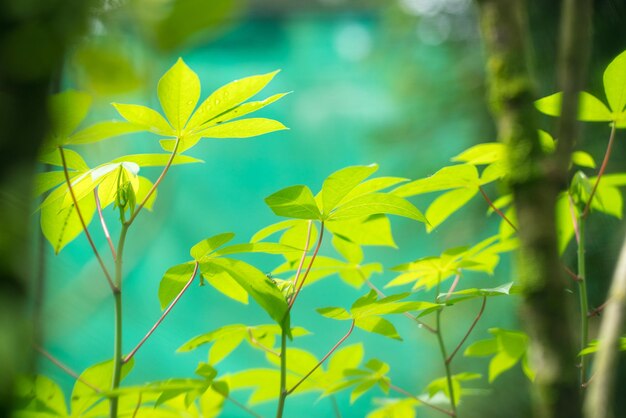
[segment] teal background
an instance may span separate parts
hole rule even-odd
[[[260,96],[291,90],[291,94],[258,113],[281,121],[291,129],[251,139],[204,140],[188,154],[203,159],[206,163],[173,167],[160,188],[154,211],[143,213],[129,233],[124,269],[124,351],[128,353],[161,314],[156,290],[166,268],[189,260],[189,248],[202,239],[223,232],[236,232],[235,242],[246,242],[258,229],[280,220],[264,205],[263,198],[284,187],[304,183],[317,193],[324,178],[341,166],[380,163],[379,175],[401,176],[413,179],[430,175],[470,145],[495,139],[484,101],[483,64],[475,20],[465,1],[447,1],[451,6],[432,15],[417,15],[404,7],[379,7],[372,10],[298,13],[274,18],[245,15],[211,41],[158,57],[131,36],[126,44],[144,71],[146,91],[100,98],[91,119],[115,115],[108,102],[139,103],[157,108],[156,80],[181,56],[200,77],[203,89],[201,100],[218,87],[236,78],[283,69]],[[45,347],[58,358],[78,371],[112,356],[112,297],[83,235],[55,257],[49,250],[45,310]],[[269,317],[252,302],[246,307],[223,296],[209,287],[193,286],[136,356],[135,369],[125,382],[132,384],[157,379],[192,376],[198,361],[207,361],[205,347],[190,353],[173,354],[187,339],[233,322],[251,325],[270,323]],[[485,217],[487,205],[477,197],[462,211],[429,235],[422,225],[393,217],[394,236],[400,249],[367,248],[366,261],[381,261],[387,267],[428,255],[437,255],[445,248],[476,243],[497,232],[498,219]],[[378,358],[390,364],[393,384],[419,394],[430,380],[445,375],[434,337],[400,316],[391,318],[405,342],[394,341],[357,330],[345,345],[363,342],[367,358]],[[292,322],[314,333],[296,340],[295,345],[322,357],[347,330],[347,324],[322,318],[313,309],[322,306],[348,306],[367,289],[354,290],[333,276],[307,288],[296,306]],[[156,136],[134,135],[80,148],[91,166],[128,153],[161,151]],[[487,338],[487,327],[516,328],[511,300],[493,299],[470,340]],[[480,305],[472,302],[451,309],[443,315],[445,338],[450,351],[464,334]],[[331,403],[314,395],[288,397],[286,416],[331,417]],[[244,345],[217,367],[220,373],[265,366],[263,354]],[[348,392],[336,396],[344,417],[364,417],[372,407],[372,399],[385,395],[377,388],[350,406]],[[511,280],[508,256],[493,277],[467,274],[460,285],[492,287]],[[487,360],[466,360],[459,355],[453,364],[453,372],[468,371],[486,373]],[[43,359],[40,367],[69,393],[73,380]],[[278,256],[249,258],[263,271],[270,271],[282,261]],[[96,218],[90,228],[105,259],[111,260]],[[114,238],[119,230],[113,209],[105,213]],[[245,417],[244,413],[227,402],[224,417]],[[276,405],[269,403],[253,408],[264,416],[272,416]],[[381,287],[395,275],[388,271],[372,280]],[[414,201],[423,211],[434,196]],[[488,388],[485,378],[469,383],[475,388]],[[418,409],[418,417],[438,416],[425,408]],[[80,88],[69,70],[65,84]],[[144,175],[156,180],[158,169],[145,169]],[[432,300],[434,294],[418,293],[416,300]],[[234,398],[245,402],[247,392],[234,392]],[[508,380],[522,381],[517,368]],[[331,245],[324,245],[322,253],[332,253]],[[496,190],[487,190],[495,198]]]

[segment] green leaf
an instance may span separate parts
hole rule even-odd
[[[489,356],[497,353],[498,347],[497,341],[494,337],[494,339],[489,339],[477,341],[468,346],[464,352],[464,356],[471,357],[478,357]]]
[[[414,206],[403,198],[391,194],[381,193],[370,193],[356,198],[340,206],[332,213],[328,219],[337,221],[346,219],[362,217],[380,214],[388,214],[401,216],[421,222],[427,223],[428,222],[422,213]]]
[[[77,152],[70,149],[63,148],[63,151],[67,168],[70,170],[75,170],[79,172],[84,172],[90,170],[83,158]],[[63,165],[59,149],[55,149],[54,151],[39,156],[38,160],[43,163],[52,165],[60,167],[63,167]]]
[[[243,304],[248,304],[248,292],[233,278],[231,274],[220,267],[216,266],[209,261],[200,265],[202,276],[211,286],[226,296]]]
[[[556,142],[552,135],[547,132],[543,130],[538,130],[538,134],[542,150],[547,154],[552,153],[556,150]]]
[[[385,246],[397,248],[396,244],[393,239],[390,222],[387,216],[383,215],[374,215],[366,217],[345,219],[339,221],[331,220],[326,223],[327,229],[331,231],[334,235],[338,235],[347,239],[351,242],[360,245],[368,245]]]
[[[34,181],[34,197],[37,197],[50,190],[58,186],[66,181],[64,173],[61,171],[50,171],[36,174]],[[72,173],[73,176],[77,175],[76,173]],[[70,176],[71,181],[72,176]]]
[[[431,176],[423,179],[419,179],[401,186],[391,192],[397,196],[404,197],[408,197],[426,193],[451,189],[467,187],[474,187],[479,185],[478,180],[479,179],[478,172],[475,166],[470,164],[460,164],[442,168]]]
[[[118,136],[141,131],[141,127],[126,122],[111,120],[96,123],[77,132],[69,137],[64,143],[74,145],[93,143],[106,139]]]
[[[595,168],[596,164],[593,158],[589,153],[582,151],[575,151],[572,155],[571,159],[573,163],[581,167],[591,168]]]
[[[615,113],[620,113],[623,111],[626,104],[626,51],[624,51],[615,58],[607,67],[604,73],[603,78],[605,93],[612,111]]]
[[[64,395],[59,385],[47,377],[42,375],[29,377],[21,376],[16,379],[14,388],[18,407],[14,413],[15,418],[27,417],[38,418],[67,417],[68,413]]]
[[[392,323],[385,319],[380,317],[363,317],[365,318],[360,318],[355,322],[355,326],[368,332],[375,333],[382,335],[386,337],[402,341],[402,339],[399,335],[396,329]]]
[[[494,288],[484,289],[475,288],[462,290],[450,293],[444,293],[437,296],[437,301],[444,302],[448,305],[452,305],[462,301],[464,301],[481,297],[491,297],[496,296],[509,295],[519,291],[519,288],[513,286],[513,281]]]
[[[300,185],[285,188],[265,198],[265,202],[276,215],[293,218],[317,220],[322,218],[310,188]]]
[[[506,148],[504,144],[496,142],[492,142],[490,143],[485,143],[476,145],[469,148],[451,159],[454,162],[460,162],[475,165],[481,165],[490,164],[501,160],[505,158]]]
[[[215,250],[224,245],[230,241],[234,238],[235,234],[230,232],[228,233],[222,233],[206,239],[196,244],[191,248],[190,253],[191,257],[200,262],[205,261]]]
[[[245,325],[236,324],[222,327],[216,330],[193,338],[178,348],[177,352],[185,352],[197,349],[199,347],[206,344],[212,344],[209,354],[209,364],[216,365],[225,358],[241,344],[245,337],[248,329]]]
[[[321,193],[322,206],[324,215],[330,214],[345,197],[361,182],[378,170],[378,165],[373,164],[366,166],[359,166],[347,167],[339,170],[327,177],[322,186]]]
[[[573,222],[573,217],[577,217],[579,212],[575,205],[570,204],[569,198],[567,193],[561,193],[557,199],[556,208],[556,221],[558,248],[559,254],[563,254],[575,233]]]
[[[166,308],[171,302],[182,290],[186,284],[190,279],[195,267],[195,262],[188,262],[183,264],[177,265],[172,267],[167,270],[159,285],[158,295],[161,307],[162,310]]]
[[[301,222],[303,222],[299,220],[285,220],[268,226],[260,230],[254,234],[250,240],[251,243],[255,243],[260,241],[278,232],[286,230],[291,228]]]
[[[40,222],[42,231],[45,237],[52,246],[57,255],[63,248],[77,237],[83,232],[83,226],[73,204],[65,207],[62,199],[55,199],[52,194],[42,203]],[[79,210],[86,225],[88,226],[92,219],[96,209],[94,196],[89,195],[79,201]],[[48,203],[45,202],[52,199],[52,202]]]
[[[213,126],[194,132],[194,136],[201,138],[247,138],[287,129],[282,123],[272,119],[262,118],[247,118]]]
[[[87,382],[92,386],[99,389],[104,390],[110,387],[113,374],[113,359],[96,364],[88,368],[80,374],[80,379],[76,381],[73,388],[71,398],[71,404],[72,416],[79,416],[98,400],[97,394],[94,389],[82,382]],[[123,380],[130,372],[134,365],[134,357],[131,360],[123,364],[121,370],[121,379]]]
[[[341,204],[360,196],[371,193],[377,192],[391,187],[401,183],[409,181],[409,179],[397,177],[378,177],[376,178],[368,179],[359,184],[350,191],[342,200],[339,204]]]
[[[279,72],[278,70],[273,72],[261,75],[257,75],[234,81],[220,88],[211,94],[198,108],[189,121],[188,128],[192,129],[203,124],[242,103],[262,90],[274,77]],[[271,98],[265,100],[271,102],[277,100],[277,97],[270,101]],[[232,118],[242,116],[235,113]]]
[[[580,351],[579,356],[584,356],[589,354],[596,353],[599,349],[599,340],[596,339],[589,342],[587,347],[584,349]],[[626,351],[626,337],[621,337],[619,340],[619,351]]]
[[[478,193],[478,188],[460,188],[445,193],[435,199],[428,208],[426,212],[426,217],[430,223],[426,225],[427,232],[430,232],[443,222],[454,213],[462,207]]]
[[[215,117],[194,129],[194,131],[198,131],[210,126],[211,126],[252,113],[276,101],[287,95],[289,93],[279,93],[281,94],[276,94],[261,101],[255,101],[241,104]]]
[[[270,279],[265,274],[254,267],[242,261],[223,258],[212,260],[212,263],[223,268],[239,285],[245,289],[248,293],[269,315],[278,324],[282,326],[284,318],[287,313],[287,303],[282,293]]]
[[[321,315],[328,318],[340,320],[347,320],[352,318],[351,314],[343,308],[339,307],[327,307],[325,308],[317,308],[316,311]]]
[[[607,106],[594,96],[586,92],[581,92],[579,96],[579,110],[578,119],[582,121],[588,121],[592,122],[599,121],[609,121],[613,120],[613,116]],[[535,101],[535,106],[539,111],[550,116],[560,116],[561,111],[562,93],[559,92]]]
[[[157,89],[159,100],[166,116],[171,125],[177,133],[182,131],[190,117],[200,97],[200,82],[198,76],[179,58],[174,66],[171,67],[159,81]]]
[[[63,141],[73,132],[77,129],[80,124],[86,117],[91,106],[92,100],[91,96],[86,93],[73,90],[68,90],[50,97],[48,108],[52,125],[51,134],[55,142],[59,143]]]
[[[420,402],[417,400],[409,398],[401,399],[374,399],[374,401],[379,407],[369,413],[365,418],[416,418],[415,407],[419,406]]]
[[[139,105],[114,103],[112,104],[120,115],[126,120],[134,125],[139,126],[148,131],[161,135],[168,136],[172,136],[177,135],[175,131],[161,114],[154,110],[148,107]]]
[[[128,155],[114,159],[110,163],[125,162],[131,162],[136,164],[141,167],[162,167],[166,166],[171,157],[171,154],[161,153],[159,154],[140,154]],[[203,162],[204,161],[185,155],[176,155],[172,161],[171,165],[177,165]]]
[[[298,255],[302,254],[302,249],[278,243],[262,242],[252,243],[234,244],[218,250],[215,253],[216,256],[220,256],[243,253],[253,253],[276,254],[283,255],[291,253],[297,253]]]

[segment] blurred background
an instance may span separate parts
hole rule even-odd
[[[110,102],[139,103],[158,109],[157,80],[180,56],[200,76],[204,99],[211,91],[237,78],[282,69],[263,93],[293,92],[258,115],[281,120],[290,130],[251,139],[205,140],[189,153],[206,163],[174,167],[161,185],[153,213],[143,213],[131,231],[127,245],[124,288],[124,352],[128,352],[160,316],[157,288],[165,270],[189,259],[189,248],[202,239],[223,232],[236,232],[235,242],[246,242],[260,228],[280,220],[264,205],[263,198],[284,187],[304,183],[317,193],[325,176],[347,165],[379,163],[379,174],[417,179],[434,173],[467,146],[496,140],[486,101],[483,53],[474,9],[471,0],[408,0],[378,1],[323,0],[300,2],[282,0],[108,0],[88,10],[86,31],[68,48],[56,89],[73,88],[91,93],[96,100],[89,119],[118,118]],[[45,281],[33,289],[35,304],[41,304],[42,344],[56,357],[78,371],[112,356],[113,306],[109,291],[83,235],[57,255],[33,232],[32,253],[44,261]],[[126,383],[192,375],[198,361],[206,361],[206,349],[175,355],[175,350],[191,337],[235,322],[253,326],[271,321],[254,303],[244,306],[207,287],[193,286],[136,357],[136,366]],[[366,262],[380,261],[387,267],[438,253],[449,247],[474,244],[498,232],[499,220],[486,215],[487,205],[476,197],[469,206],[428,235],[422,226],[397,218],[391,219],[398,249],[372,248],[366,252]],[[378,358],[390,364],[393,383],[413,393],[421,393],[429,381],[445,375],[434,338],[403,317],[393,318],[404,343],[357,330],[346,344],[363,341],[367,358]],[[295,345],[321,356],[346,332],[342,323],[321,318],[313,309],[322,306],[348,306],[367,289],[354,290],[333,276],[310,286],[299,300],[292,322],[314,333],[296,340]],[[453,372],[478,372],[486,376],[471,385],[488,390],[480,396],[464,398],[463,417],[530,417],[527,386],[519,366],[499,377],[494,386],[486,381],[488,359],[466,359],[459,355],[453,365]],[[626,47],[625,6],[620,1],[596,1],[595,31],[588,90],[603,98],[601,75],[606,64]],[[554,92],[559,3],[530,0],[529,16],[535,48],[535,69],[541,97]],[[623,233],[619,221],[600,215],[590,219],[591,306],[601,305]],[[160,152],[157,136],[137,134],[75,149],[93,166],[128,153]],[[470,340],[488,338],[487,328],[521,329],[510,298],[494,298]],[[480,307],[478,302],[459,305],[443,315],[446,344],[453,347],[465,332]],[[288,398],[286,416],[326,417],[333,415],[331,401],[307,395]],[[217,367],[220,374],[266,365],[263,354],[243,346]],[[462,287],[492,287],[516,279],[507,255],[492,277],[466,275]],[[351,405],[348,392],[336,396],[344,417],[364,417],[383,393],[374,390]],[[605,126],[585,126],[584,147],[600,162],[609,133]],[[40,371],[56,380],[68,394],[74,381],[42,357],[37,363]],[[618,140],[608,172],[616,172],[624,165],[625,143]],[[270,256],[250,258],[263,271],[270,271],[283,260]],[[246,414],[227,402],[224,417],[242,417]],[[254,407],[262,415],[273,415],[276,406],[272,402]],[[91,224],[103,255],[108,250],[95,221]],[[381,287],[395,275],[388,271],[372,278]],[[114,236],[116,214],[110,208],[105,215]],[[419,417],[435,417],[439,414],[420,407]],[[414,202],[424,211],[432,196]],[[248,392],[234,392],[235,399],[246,401]],[[566,253],[566,263],[574,264],[572,247]],[[544,128],[553,132],[553,120],[544,119]],[[433,293],[424,293],[419,300],[433,300]],[[146,170],[146,175],[154,180],[159,172]],[[490,187],[487,191],[494,198],[500,191]]]

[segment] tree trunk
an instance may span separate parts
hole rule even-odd
[[[486,49],[487,67],[490,88],[489,101],[497,124],[499,140],[508,145],[509,184],[513,192],[519,227],[520,247],[517,272],[523,291],[522,315],[531,339],[532,366],[536,372],[534,408],[539,418],[581,418],[580,388],[578,384],[577,353],[570,296],[565,291],[566,283],[557,249],[555,218],[555,201],[566,177],[566,172],[542,153],[537,131],[534,83],[529,67],[528,31],[526,13],[526,3],[522,0],[478,0],[481,29]]]

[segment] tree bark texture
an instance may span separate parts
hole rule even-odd
[[[528,32],[525,0],[478,0],[481,30],[485,46],[489,87],[489,101],[497,126],[499,140],[508,145],[509,183],[512,190],[519,225],[520,249],[516,272],[523,289],[522,315],[530,337],[532,365],[537,374],[533,393],[535,416],[543,418],[569,417],[581,418],[580,388],[578,384],[577,355],[571,297],[565,291],[567,284],[558,254],[555,221],[555,202],[566,174],[554,171],[555,163],[543,154],[538,137],[536,119],[534,81],[529,68]]]

